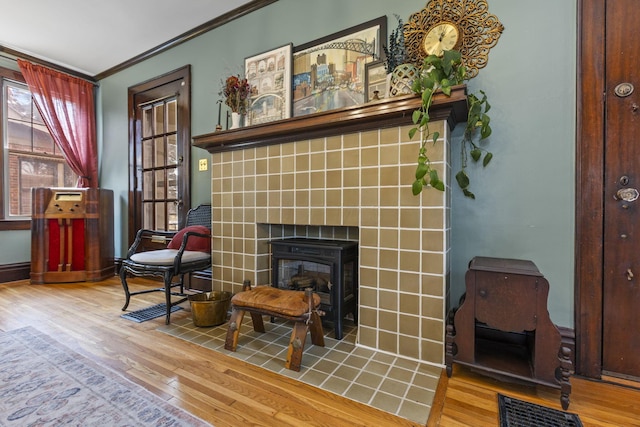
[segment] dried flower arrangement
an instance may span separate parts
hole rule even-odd
[[[220,94],[225,96],[225,104],[230,107],[231,111],[237,113],[245,115],[247,111],[249,98],[251,94],[251,86],[248,82],[247,79],[238,75],[230,75],[223,83]]]

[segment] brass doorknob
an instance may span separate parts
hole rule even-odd
[[[632,202],[638,199],[640,195],[640,193],[637,189],[633,188],[623,188],[618,190],[614,196],[615,200],[622,200],[628,202]]]

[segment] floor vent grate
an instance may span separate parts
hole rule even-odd
[[[498,394],[500,422],[500,427],[581,427],[583,426],[577,414],[562,411],[519,400],[514,398]]]
[[[121,317],[139,323],[156,318],[162,316],[166,315],[166,304],[158,304],[153,306],[143,309],[131,312],[121,315]],[[183,309],[178,306],[174,306],[170,308],[172,313],[176,311]]]

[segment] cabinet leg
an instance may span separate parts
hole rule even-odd
[[[452,324],[448,324],[446,327],[445,348],[445,360],[447,377],[451,377],[452,373],[453,355],[453,346],[454,346],[453,342],[454,338],[453,336],[454,332],[454,328]]]
[[[570,402],[569,397],[571,392],[570,375],[572,368],[571,355],[571,351],[569,347],[562,346],[560,352],[560,372],[561,378],[559,379],[561,390],[561,397],[560,397],[562,408],[567,411]]]

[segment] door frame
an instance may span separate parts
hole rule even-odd
[[[184,82],[185,88],[184,95],[178,101],[178,134],[185,146],[182,162],[185,176],[181,181],[182,203],[178,206],[179,218],[186,219],[186,214],[191,206],[190,192],[191,164],[190,160],[191,150],[191,121],[190,112],[191,80],[191,68],[189,64],[180,68],[128,88],[128,116],[129,138],[129,168],[128,215],[128,247],[132,244],[141,223],[142,213],[138,202],[141,195],[136,194],[136,187],[137,172],[132,170],[136,157],[136,134],[140,132],[140,123],[136,122],[135,99],[137,94],[180,80]]]
[[[605,101],[605,0],[578,0],[577,72],[576,174],[575,217],[575,291],[574,296],[576,344],[576,373],[588,377],[600,379],[602,374],[602,331],[603,313],[604,205]]]

